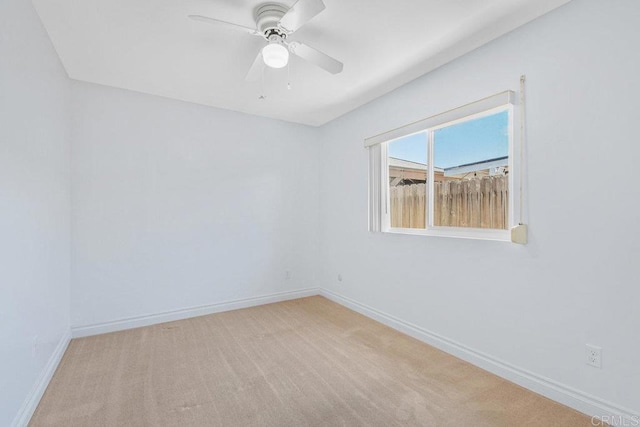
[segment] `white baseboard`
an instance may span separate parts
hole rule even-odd
[[[71,333],[73,338],[77,338],[124,330],[153,325],[161,323],[189,318],[238,309],[245,308],[288,300],[311,296],[320,294],[319,288],[309,288],[300,290],[276,293],[267,295],[222,302],[214,304],[194,307],[170,311],[149,315],[140,316],[122,319],[115,321],[83,326],[71,327]]]
[[[320,294],[324,297],[426,343],[539,394],[590,416],[607,421],[612,425],[625,426],[640,426],[640,416],[632,411],[560,383],[515,366],[484,353],[475,350],[455,341],[412,324],[356,301],[325,289],[321,289]]]
[[[40,375],[34,386],[20,408],[11,426],[14,427],[25,427],[27,426],[41,399],[66,350],[71,339],[71,332],[67,330],[60,340],[54,351]]]

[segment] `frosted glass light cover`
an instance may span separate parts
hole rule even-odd
[[[270,43],[262,49],[262,53],[263,59],[266,65],[272,68],[282,68],[286,66],[288,62],[289,57],[289,53],[287,48],[283,45],[279,43]]]

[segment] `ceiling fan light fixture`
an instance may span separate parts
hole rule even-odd
[[[262,49],[262,56],[265,64],[272,68],[282,68],[286,66],[288,62],[289,58],[289,52],[286,46],[284,46],[281,42],[277,41],[272,41]]]

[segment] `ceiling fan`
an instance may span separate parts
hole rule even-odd
[[[274,68],[281,68],[287,66],[289,59],[289,52],[333,74],[337,74],[343,71],[343,63],[301,42],[288,39],[291,35],[306,23],[326,8],[322,0],[298,0],[291,8],[275,3],[266,3],[258,6],[255,13],[256,29],[204,16],[196,15],[188,15],[191,19],[245,32],[265,39],[267,43],[259,52],[247,74],[245,79],[251,81],[259,79],[264,65]]]

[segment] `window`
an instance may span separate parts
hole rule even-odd
[[[515,162],[513,138],[513,92],[506,92],[365,140],[371,151],[370,174],[370,229],[376,231],[503,240],[509,240],[509,229],[514,223]]]

